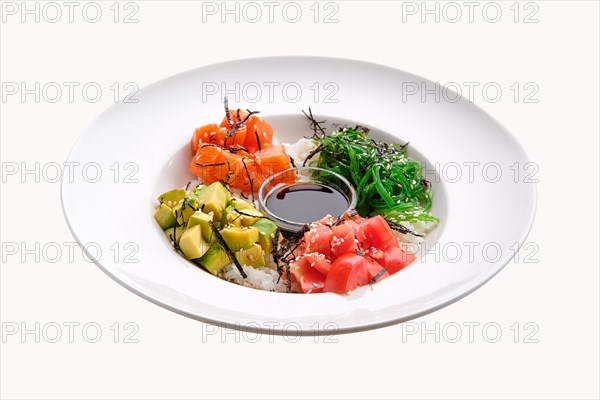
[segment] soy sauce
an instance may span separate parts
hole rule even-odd
[[[349,202],[345,195],[333,188],[319,183],[297,183],[274,189],[269,195],[266,200],[266,206],[272,213],[282,219],[299,223],[310,223],[318,220],[324,217],[328,214],[335,217],[340,215],[346,211],[349,206]]]

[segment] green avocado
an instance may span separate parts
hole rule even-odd
[[[176,244],[178,245],[181,237],[185,231],[187,229],[184,227],[178,227],[174,228],[169,228],[164,231],[165,234],[172,244],[174,239]]]
[[[246,248],[236,252],[235,255],[240,264],[257,268],[265,266],[265,261],[263,249],[260,245],[255,243]]]
[[[221,223],[221,228],[225,227],[229,224],[239,227],[241,226],[241,223],[242,219],[239,213],[235,211],[235,207],[232,205],[228,205],[225,209],[222,216]]]
[[[265,218],[261,218],[255,222],[252,226],[256,228],[259,233],[259,237],[258,242],[261,246],[264,252],[268,254],[272,253],[273,247],[273,239],[277,230],[277,227],[275,223]]]
[[[232,263],[224,249],[217,243],[213,243],[205,254],[199,259],[194,261],[216,276],[222,269],[226,265]]]
[[[175,189],[164,193],[158,197],[159,203],[164,204],[172,208],[178,203],[186,197],[187,192],[183,189]]]
[[[212,212],[207,214],[202,211],[197,211],[189,217],[187,225],[187,230],[196,225],[200,225],[201,230],[204,240],[210,243],[214,242],[216,239],[208,222],[213,220],[213,216]]]
[[[263,219],[263,214],[259,212],[259,211],[252,207],[252,208],[243,209],[235,208],[238,210],[242,217],[241,218],[241,225],[246,227],[251,226],[257,222],[258,220]]]
[[[232,198],[231,201],[231,205],[233,205],[236,209],[240,210],[245,209],[252,209],[256,208],[249,202],[238,198]]]
[[[172,208],[168,206],[163,203],[155,210],[154,217],[159,224],[163,230],[173,227],[175,223],[175,215]]]
[[[203,204],[203,211],[206,213],[213,212],[213,222],[217,223],[221,221],[222,215],[231,198],[228,190],[219,182],[215,182],[208,186],[205,186],[199,190],[197,196],[199,203]]]
[[[200,184],[193,189],[192,193],[193,193],[197,198],[200,192],[208,186],[206,185]]]
[[[179,246],[181,250],[186,258],[191,260],[200,258],[209,250],[210,244],[206,242],[202,236],[200,225],[196,225],[188,229],[187,228],[181,237],[179,242]]]
[[[178,203],[173,209],[178,224],[182,226],[187,225],[189,219],[199,208],[199,202],[197,198],[192,195],[188,195]]]
[[[221,235],[230,249],[234,252],[238,251],[251,245],[259,241],[259,233],[257,228],[253,227],[244,227],[228,226],[220,231]]]

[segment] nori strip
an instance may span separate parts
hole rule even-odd
[[[255,131],[256,141],[257,139],[258,150],[261,151],[262,149],[260,140],[258,132],[259,131]]]
[[[307,163],[311,159],[317,154],[322,151],[322,150],[324,147],[323,145],[319,145],[319,146],[309,153],[309,154],[304,161],[302,166],[305,167]]]
[[[228,246],[221,234],[212,221],[207,221],[216,238],[219,243],[223,248],[233,264],[234,264],[240,273],[243,278],[247,278],[247,274],[244,271],[241,265],[237,259],[234,254]]]
[[[204,167],[222,166],[227,165],[224,163],[210,163],[204,164],[200,163],[196,163],[197,166]]]
[[[309,109],[309,113],[307,114],[303,109],[302,112],[311,122],[311,129],[312,127],[314,133],[313,137],[319,138],[317,131],[317,130],[321,132],[322,136],[325,136],[326,134],[325,130],[322,128],[320,124],[326,122],[324,121],[316,121],[316,120],[313,116],[312,111],[310,106],[307,108]]]
[[[252,203],[256,202],[255,201],[254,192],[254,183],[250,173],[247,166],[245,162],[245,159],[248,158],[244,156],[242,159],[242,162],[244,166],[247,176],[249,180],[251,192]]]
[[[370,281],[369,284],[373,284],[387,271],[386,268],[382,268]]]
[[[235,211],[239,214],[243,216],[246,216],[256,218],[260,218],[258,219],[264,218],[268,218],[264,216],[258,216],[246,213],[237,209],[238,208],[234,208],[234,212]]]

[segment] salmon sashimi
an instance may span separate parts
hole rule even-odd
[[[216,124],[210,124],[203,126],[196,129],[192,137],[191,144],[192,153],[196,155],[200,142],[206,143],[210,143],[210,138],[218,132],[219,128]]]
[[[203,183],[208,184],[222,180],[226,175],[228,171],[225,159],[225,151],[219,146],[208,144],[200,144],[196,154],[192,159],[189,167],[189,171],[200,179]]]
[[[283,145],[273,145],[273,127],[260,117],[256,115],[243,110],[229,110],[229,119],[226,115],[219,125],[213,124],[208,124],[196,129],[191,140],[191,147],[193,154],[188,170],[204,183],[208,184],[219,181],[246,193],[257,192],[260,186],[269,176],[290,168],[291,164],[290,159]],[[294,182],[295,174],[292,172],[288,175],[277,180],[284,182]]]

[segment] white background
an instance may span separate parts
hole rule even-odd
[[[599,3],[542,1],[518,4],[518,23],[513,2],[499,2],[503,17],[495,24],[493,9],[483,15],[484,2],[480,2],[469,23],[468,7],[458,1],[463,17],[453,24],[454,11],[439,3],[439,23],[433,14],[421,16],[422,3],[337,1],[336,23],[323,23],[324,3],[316,24],[310,2],[300,4],[304,14],[298,23],[287,23],[278,7],[270,24],[262,1],[263,19],[255,24],[231,14],[223,24],[220,15],[203,15],[201,2],[137,1],[136,23],[121,22],[134,8],[120,3],[119,23],[115,23],[111,2],[101,3],[102,17],[96,24],[85,21],[81,11],[86,2],[80,2],[70,24],[67,7],[60,2],[62,20],[52,24],[53,10],[36,22],[34,15],[2,13],[0,81],[28,84],[54,82],[98,83],[104,90],[99,102],[88,102],[76,88],[74,101],[69,103],[66,91],[56,104],[43,95],[37,103],[33,95],[3,97],[1,105],[1,155],[3,172],[9,164],[62,163],[84,127],[114,101],[110,85],[133,82],[141,87],[181,71],[236,58],[281,55],[320,55],[367,60],[406,70],[444,84],[455,82],[497,83],[504,92],[495,104],[476,89],[474,101],[511,130],[539,168],[537,220],[527,240],[539,248],[529,261],[511,262],[496,278],[460,302],[409,323],[378,330],[329,338],[257,337],[219,329],[173,314],[128,292],[75,252],[74,261],[65,255],[55,263],[26,254],[3,255],[1,271],[1,316],[2,326],[0,392],[2,398],[231,398],[235,397],[442,398],[599,398],[598,152]],[[29,248],[73,241],[60,208],[59,184],[20,175],[3,177],[1,199],[1,240]],[[540,89],[526,102],[509,88],[516,82]],[[80,330],[87,322],[102,327],[102,337],[94,344]],[[34,334],[21,335],[22,328],[34,329],[40,323],[39,343]],[[62,327],[62,338],[52,344],[55,323]],[[66,322],[78,323],[70,344]],[[495,330],[481,331],[484,324],[502,329],[497,342]],[[454,344],[455,326],[462,327],[462,337]],[[478,324],[471,338],[466,324]],[[16,326],[20,331],[12,336],[6,332]],[[138,328],[129,341],[123,336]]]

